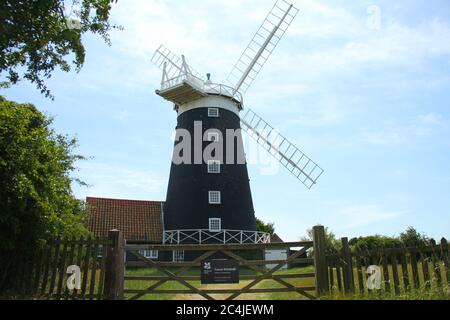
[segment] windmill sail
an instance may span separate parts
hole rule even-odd
[[[197,78],[202,79],[199,73],[190,67],[188,67],[188,70],[185,70],[183,59],[169,50],[169,49],[162,45],[155,51],[155,52],[151,60],[157,67],[164,71],[167,78],[172,79],[176,77],[181,73],[187,71],[192,75]]]
[[[242,129],[261,145],[299,180],[309,189],[310,189],[316,184],[319,177],[323,174],[324,170],[307,156],[286,138],[280,134],[270,125],[253,111],[249,109],[241,120]]]
[[[256,77],[282,38],[295,17],[299,10],[284,0],[278,0],[273,7],[247,47],[244,51],[240,58],[234,66],[227,78],[227,82],[238,91],[245,93]]]

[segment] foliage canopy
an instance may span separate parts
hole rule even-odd
[[[40,112],[32,104],[20,104],[6,100],[0,95],[0,256],[10,254],[16,250],[27,251],[33,250],[50,237],[63,236],[78,236],[89,235],[85,225],[85,207],[84,202],[78,200],[73,196],[71,185],[75,179],[70,175],[75,169],[75,162],[85,158],[73,154],[73,150],[76,146],[76,140],[56,133],[51,127],[52,119],[47,117]]]
[[[271,235],[273,235],[275,231],[274,223],[266,223],[260,219],[256,218],[256,223],[257,229],[259,232],[263,232],[268,233]]]
[[[82,35],[89,32],[99,35],[108,45],[110,44],[109,33],[113,28],[122,28],[109,22],[111,7],[117,0],[20,0],[1,0],[0,5],[0,73],[6,80],[0,83],[1,87],[7,87],[18,82],[23,78],[35,84],[38,89],[47,97],[54,98],[45,83],[45,79],[49,79],[57,67],[66,72],[70,71],[72,63],[78,73],[85,61],[85,48],[82,42]],[[68,56],[72,59],[71,64],[68,60]]]

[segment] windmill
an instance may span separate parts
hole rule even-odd
[[[270,241],[270,235],[257,231],[246,162],[240,130],[244,131],[281,163],[289,172],[309,189],[313,187],[323,172],[322,168],[251,109],[244,110],[243,95],[249,88],[287,30],[299,10],[285,0],[277,0],[258,30],[227,77],[227,84],[213,83],[208,73],[207,80],[187,64],[185,56],[179,57],[163,46],[158,47],[151,61],[163,71],[160,89],[155,93],[174,104],[177,115],[177,132],[183,130],[193,136],[199,134],[206,139],[200,144],[200,152],[193,150],[197,154],[186,156],[187,161],[172,163],[164,212],[164,243],[174,244],[189,243],[262,243]],[[198,156],[211,145],[220,142],[226,144],[231,141],[237,145],[231,149],[226,149],[220,158],[211,153],[212,157],[198,161]],[[177,134],[174,156],[180,156],[176,148],[182,141],[195,149],[195,142],[183,139]],[[183,259],[182,253],[174,253],[174,260]],[[226,130],[234,130],[239,133],[229,137]],[[240,156],[245,157],[243,162],[238,161]]]

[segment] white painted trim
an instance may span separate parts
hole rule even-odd
[[[270,234],[262,232],[254,231],[237,230],[223,229],[218,232],[212,232],[207,229],[188,229],[184,230],[164,230],[164,244],[168,244],[199,243],[197,244],[209,243],[212,241],[225,244],[232,243],[270,243]]]
[[[175,262],[183,262],[185,259],[185,251],[183,250],[176,250],[172,251],[172,261]],[[175,259],[176,255],[176,253],[179,253],[182,258],[183,259]]]
[[[212,232],[220,232],[222,230],[221,219],[222,218],[209,218],[209,231]],[[214,229],[213,230],[212,225],[214,222],[218,222],[219,229],[218,227],[218,229]]]
[[[149,259],[158,259],[159,255],[159,251],[157,250],[142,250],[141,254],[146,258]],[[147,253],[150,253],[148,256]]]
[[[216,205],[217,205],[221,204],[221,191],[213,190],[212,190],[208,192],[208,200],[209,204]],[[215,194],[218,196],[218,201],[212,201],[212,195]]]
[[[228,110],[234,113],[239,116],[239,109],[237,104],[229,98],[221,96],[208,96],[186,104],[180,105],[178,109],[178,117],[185,112],[195,109],[202,108],[218,108],[220,114],[220,109]]]
[[[220,113],[219,108],[211,107],[209,107],[208,110],[208,117],[213,118],[218,118],[220,117]]]
[[[221,172],[221,162],[218,160],[208,160],[207,165],[208,168],[207,169],[208,173],[213,174],[220,174]],[[218,171],[211,170],[213,169],[211,168],[216,168],[217,165]]]

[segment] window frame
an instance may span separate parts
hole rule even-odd
[[[185,260],[185,251],[183,250],[173,250],[172,253],[172,261],[175,262],[184,262]],[[181,256],[181,260],[180,258]]]
[[[217,160],[208,160],[207,163],[207,170],[209,174],[220,174],[221,172],[221,161]],[[218,168],[218,170],[216,171],[212,170],[212,168]]]
[[[143,250],[140,252],[145,258],[150,259],[158,259],[159,255],[159,251],[157,250]],[[146,254],[149,253],[151,254]]]
[[[211,205],[218,205],[222,204],[221,191],[214,190],[210,190],[208,193],[208,203]],[[213,194],[217,194],[218,196],[217,195],[218,200],[216,201],[212,201],[213,196],[214,198]]]
[[[208,117],[211,118],[219,118],[220,115],[219,108],[212,107],[208,107]],[[215,112],[217,113],[212,113]]]
[[[209,232],[221,232],[222,230],[221,218],[209,218]],[[216,229],[212,228],[212,224],[217,223],[218,221],[218,229]]]

